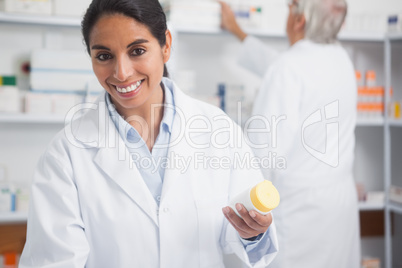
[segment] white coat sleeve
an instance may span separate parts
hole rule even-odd
[[[263,42],[252,36],[248,36],[243,40],[240,52],[238,56],[238,64],[239,64],[250,71],[262,78],[272,62],[278,57],[279,53],[275,50],[265,45]]]
[[[229,222],[225,218],[225,222],[221,238],[221,244],[225,254],[235,253],[248,267],[265,267],[272,262],[278,251],[278,245],[276,233],[276,228],[274,222],[270,226],[262,239],[259,241],[257,246],[250,246],[250,250],[246,250],[248,246],[244,246],[238,233]],[[240,128],[238,128],[236,132],[241,137],[240,146],[236,146],[233,154],[234,156],[229,194],[229,199],[233,196],[247,188],[256,184],[264,179],[258,164],[254,162],[254,155],[250,147],[246,144]]]
[[[303,83],[301,78],[289,62],[284,58],[279,58],[268,70],[263,80],[262,84],[255,100],[250,124],[245,126],[245,135],[256,156],[260,158],[261,163],[264,163],[264,158],[269,159],[274,153],[277,156],[287,156],[293,147],[293,143],[296,139],[300,122],[300,109],[302,94]],[[269,179],[276,167],[262,168],[265,178]]]
[[[89,246],[84,231],[85,227],[81,217],[78,193],[73,177],[73,171],[67,157],[68,153],[63,151],[64,156],[57,153],[50,147],[39,162],[33,179],[33,183],[31,191],[31,199],[28,218],[27,231],[27,240],[22,254],[20,260],[19,268],[28,268],[39,267],[43,268],[50,267],[54,268],[61,267],[81,268],[85,267],[86,262],[89,251]]]

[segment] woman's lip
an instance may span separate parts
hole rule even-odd
[[[130,98],[136,96],[140,92],[142,88],[143,82],[136,88],[136,89],[130,92],[126,93],[122,93],[117,90],[117,88],[115,88],[115,92],[122,98]]]
[[[130,86],[134,85],[140,81],[141,81],[143,80],[138,80],[134,82],[129,84],[121,85],[111,84],[114,86],[120,88],[126,88]]]

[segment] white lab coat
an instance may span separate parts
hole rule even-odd
[[[261,115],[267,118],[270,124],[263,133],[252,133],[248,136],[254,144],[269,144],[268,148],[253,149],[259,157],[268,159],[263,170],[265,178],[273,181],[281,195],[281,203],[275,211],[275,215],[280,251],[270,267],[291,268],[359,268],[360,256],[359,220],[356,191],[352,173],[355,141],[354,132],[356,116],[356,99],[357,89],[353,66],[346,52],[339,44],[323,45],[302,39],[278,57],[275,53],[264,53],[269,56],[265,63],[262,58],[240,58],[249,62],[240,62],[244,66],[251,66],[256,74],[263,72],[258,69],[267,67],[260,90],[255,101],[253,115]],[[265,55],[258,53],[263,44],[252,37],[248,37],[242,49],[249,54]],[[251,124],[251,128],[265,128],[261,120]],[[275,130],[275,121],[279,121]]]
[[[185,95],[169,80],[165,79],[165,85],[173,89],[177,111],[173,125],[169,155],[170,166],[166,168],[160,206],[158,207],[136,166],[131,163],[127,148],[118,133],[104,104],[100,102],[88,107],[89,111],[59,133],[52,142],[41,159],[33,180],[31,205],[28,218],[27,240],[20,262],[20,267],[85,267],[89,268],[116,267],[160,267],[164,268],[181,267],[223,267],[222,252],[235,254],[250,267],[249,259],[236,231],[224,218],[221,209],[228,204],[228,198],[241,190],[262,180],[261,171],[253,168],[221,167],[203,162],[196,159],[226,158],[232,160],[236,154],[243,156],[251,153],[250,147],[232,141],[231,146],[225,145],[230,135],[242,133],[237,126],[229,130],[227,117],[217,108],[195,100]],[[268,230],[270,249],[253,267],[263,267],[270,263],[276,254],[277,248],[275,225],[271,224]],[[186,171],[182,168],[177,158],[183,158],[191,162]],[[211,145],[211,138],[217,141],[223,149]],[[205,124],[206,118],[210,119],[211,125]],[[239,136],[233,138],[239,141]]]

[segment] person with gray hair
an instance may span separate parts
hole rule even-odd
[[[357,87],[353,65],[345,50],[336,39],[347,14],[347,3],[343,0],[294,0],[289,2],[289,12],[286,27],[290,48],[280,54],[256,38],[245,33],[237,23],[233,12],[227,3],[221,2],[222,18],[222,27],[232,33],[243,43],[239,55],[239,64],[262,78],[262,82],[254,103],[253,116],[245,128],[245,134],[255,154],[260,160],[265,179],[272,180],[281,195],[281,202],[272,215],[277,228],[279,251],[276,258],[269,267],[278,268],[360,268],[359,214],[356,190],[353,176],[357,91]],[[271,157],[281,161],[282,165],[274,165],[272,161],[264,161]]]
[[[326,44],[335,43],[337,39],[337,36],[345,19],[347,11],[347,6],[346,1],[342,0],[302,0],[292,6],[292,12],[299,15],[304,15],[306,21],[305,26],[305,38],[318,43]]]

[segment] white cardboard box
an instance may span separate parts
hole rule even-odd
[[[21,112],[20,92],[19,91],[17,87],[13,86],[0,86],[0,112],[5,112],[16,113]]]
[[[0,0],[0,6],[2,11],[13,13],[23,13],[32,14],[51,15],[52,13],[52,0]]]
[[[52,95],[50,94],[27,93],[25,97],[25,112],[29,114],[38,114],[47,115],[52,113]]]
[[[52,98],[52,106],[53,104],[52,113],[55,114],[62,115],[66,115],[74,106],[82,102],[82,96],[71,94],[54,94]]]
[[[391,201],[397,202],[402,204],[402,187],[398,187],[393,185],[390,188],[390,197],[389,197]]]
[[[86,11],[89,6],[91,2],[90,0],[53,0],[53,13],[54,15],[63,16],[82,17]]]
[[[63,92],[65,93],[82,92],[88,89],[101,91],[103,90],[92,70],[91,60],[86,51],[82,50],[35,49],[31,55],[31,62],[30,85],[31,89],[36,92],[59,93]]]

